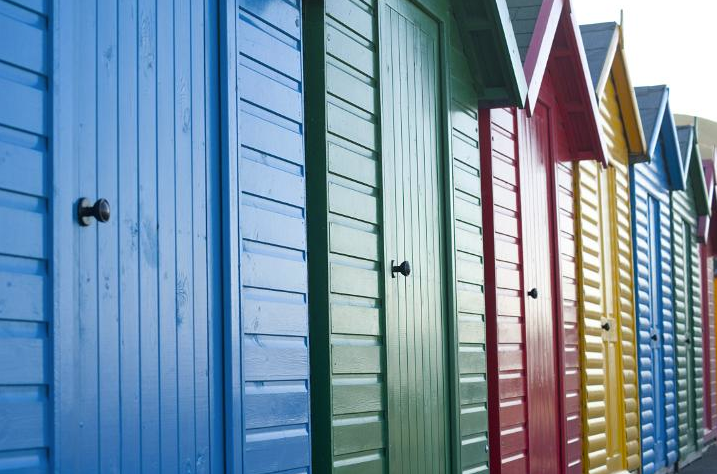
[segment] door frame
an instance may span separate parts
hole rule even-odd
[[[52,344],[52,382],[50,397],[52,401],[51,414],[53,421],[50,461],[50,468],[55,472],[76,470],[72,442],[76,437],[76,428],[73,421],[77,420],[77,410],[74,402],[75,384],[72,367],[77,355],[77,341],[75,337],[78,331],[76,313],[77,289],[74,284],[77,276],[77,261],[78,250],[76,244],[77,229],[73,203],[75,196],[77,166],[75,151],[76,147],[73,121],[75,114],[74,106],[75,60],[77,54],[73,46],[74,36],[73,32],[78,8],[75,2],[53,0],[49,20],[52,31],[52,53],[51,92],[52,123],[50,139],[52,182],[53,191],[50,204],[50,262],[52,313],[54,317],[51,324]]]
[[[451,140],[451,123],[449,107],[451,94],[449,61],[450,55],[450,11],[447,0],[393,0],[406,2],[415,6],[437,23],[438,31],[438,40],[437,85],[440,91],[437,103],[440,132],[436,138],[441,142],[439,146],[438,181],[439,191],[438,198],[442,201],[441,212],[442,213],[440,238],[443,284],[444,317],[443,325],[446,336],[444,342],[443,352],[446,363],[446,375],[450,379],[446,381],[447,423],[446,455],[445,460],[446,472],[452,472],[455,467],[460,466],[460,426],[456,421],[459,414],[459,375],[457,351],[458,345],[455,245],[453,190],[453,160]],[[377,0],[377,10],[378,52],[376,70],[381,71],[385,59],[381,33],[385,17],[385,8],[392,0]],[[386,202],[382,194],[381,201],[382,244],[380,245],[384,266],[391,260],[384,235],[386,208]],[[380,100],[378,105],[382,132],[386,116],[384,112],[384,89],[380,84],[383,76],[380,72],[378,76]],[[386,303],[384,307],[390,307],[388,289],[391,283],[387,268],[383,268],[383,286]],[[385,185],[384,166],[382,160],[379,172],[381,177],[382,191],[386,189]],[[386,140],[382,133],[381,142],[381,151],[385,148]],[[387,422],[384,435],[389,440],[389,426]],[[387,357],[384,357],[383,370],[387,373]],[[385,332],[386,313],[384,312],[383,323]]]

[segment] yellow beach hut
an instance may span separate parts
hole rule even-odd
[[[629,165],[646,159],[646,145],[636,98],[630,79],[623,49],[622,27],[614,22],[582,26],[581,31],[594,86],[599,103],[601,124],[609,165],[605,167],[595,161],[580,161],[575,180],[576,212],[576,235],[578,239],[578,271],[580,310],[579,321],[585,473],[621,473],[637,470],[640,466],[640,455],[638,378],[631,227],[629,174]]]

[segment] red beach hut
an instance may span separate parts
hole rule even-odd
[[[569,0],[509,0],[508,4],[529,87],[526,110],[498,109],[481,111],[480,122],[484,231],[487,351],[489,398],[490,465],[492,474],[536,472],[557,473],[582,473],[582,463],[579,359],[577,317],[576,253],[573,189],[574,161],[597,160],[605,164],[606,156],[597,118],[597,106],[580,34]]]

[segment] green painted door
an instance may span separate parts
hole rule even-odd
[[[384,207],[386,262],[394,261],[386,270],[387,395],[389,424],[389,473],[447,473],[448,433],[448,374],[445,351],[446,329],[443,269],[441,264],[443,219],[440,168],[439,32],[437,23],[407,0],[389,0],[384,4],[381,38],[383,111],[382,115]],[[392,274],[392,266],[404,261],[410,262],[411,275]]]
[[[687,353],[686,364],[687,375],[686,379],[687,399],[687,439],[686,444],[689,451],[693,452],[697,450],[698,435],[697,418],[695,371],[695,352],[694,348],[695,334],[694,321],[693,282],[693,239],[691,226],[684,222],[683,227],[683,245],[684,267],[683,271],[685,295],[685,349]]]

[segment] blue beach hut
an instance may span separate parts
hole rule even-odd
[[[241,473],[310,472],[308,337],[301,1],[281,0],[210,2],[0,0],[0,471],[43,473],[154,472]]]
[[[648,161],[634,163],[631,167],[631,185],[635,280],[635,295],[637,311],[642,454],[643,474],[653,474],[665,467],[673,466],[678,461],[677,409],[674,308],[673,304],[670,191],[684,190],[685,175],[675,124],[669,106],[669,89],[665,86],[636,88],[636,95],[648,147]]]

